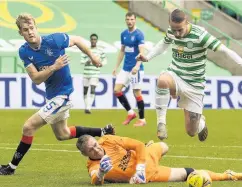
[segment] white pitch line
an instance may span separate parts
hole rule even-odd
[[[186,156],[170,155],[166,155],[163,157],[174,158],[179,158],[190,159],[194,159],[209,160],[220,160],[235,161],[242,161],[242,159],[238,158],[227,158],[211,157],[204,157],[190,156]]]
[[[238,158],[228,158],[212,157],[201,157],[193,156],[171,155],[166,155],[165,157],[171,158],[175,158],[190,159],[195,159],[212,160],[219,160],[236,161],[242,161],[242,159]],[[61,152],[74,153],[78,153],[79,151],[70,150],[54,149],[39,149],[33,148],[29,150],[34,151],[39,151],[56,152]],[[4,147],[0,147],[0,149],[9,150],[14,150],[17,148]]]
[[[64,143],[60,144],[42,144],[34,143],[31,145],[42,146],[75,146],[75,143],[71,144],[62,144]],[[0,143],[0,145],[19,145],[16,143]]]
[[[187,147],[191,148],[195,147],[204,148],[238,148],[242,149],[242,146],[234,146],[230,145],[232,146],[226,145],[176,145],[168,144],[169,147],[176,147],[180,148],[178,147],[185,148]],[[62,144],[64,143],[56,144],[43,144],[33,143],[34,147],[35,145],[38,146],[75,146],[75,143],[71,144]],[[0,143],[0,145],[8,145],[12,146],[10,145],[16,146],[19,144],[15,143]]]
[[[55,152],[69,152],[67,153],[72,152],[78,152],[80,151],[66,150],[52,149],[40,149],[32,148],[29,150],[34,151],[40,151]],[[0,149],[11,150],[16,150],[16,148],[4,147],[0,147]]]
[[[188,147],[191,148],[195,147],[204,148],[242,148],[242,146],[228,146],[230,145],[226,146],[214,145],[206,145],[208,146],[204,145],[169,145],[168,143],[168,146],[173,147],[183,147],[181,148],[185,147],[184,148]]]

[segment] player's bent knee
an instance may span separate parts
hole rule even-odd
[[[59,141],[64,141],[70,139],[70,136],[68,135],[56,135],[56,139]]]
[[[161,77],[158,79],[157,86],[160,88],[168,88],[169,87],[169,83],[168,82],[165,78]]]
[[[28,123],[26,122],[23,127],[23,135],[30,136],[32,136],[34,134],[35,130],[35,128],[30,124],[32,123]]]
[[[163,142],[160,142],[160,144],[162,148],[162,155],[164,155],[168,152],[169,148],[167,144]]]
[[[134,96],[137,97],[142,97],[142,94],[140,89],[134,89],[133,92]]]
[[[119,84],[115,84],[114,89],[114,93],[117,94],[121,92],[124,86],[125,85]]]
[[[115,95],[119,94],[122,90],[123,89],[118,88],[114,88],[114,93]]]

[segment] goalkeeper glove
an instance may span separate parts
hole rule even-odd
[[[105,155],[106,156],[103,156],[100,162],[100,165],[99,170],[97,174],[97,177],[101,180],[102,180],[105,174],[109,172],[112,168],[112,165],[111,160],[109,156]]]
[[[145,168],[145,164],[137,164],[136,168],[136,172],[131,178],[129,182],[131,184],[145,184],[146,182]]]

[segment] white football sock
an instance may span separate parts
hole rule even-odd
[[[139,119],[140,121],[145,122],[146,122],[145,118],[141,119]]]
[[[198,128],[198,133],[199,133],[204,129],[205,125],[205,117],[202,115],[200,119],[200,120]]]
[[[15,170],[17,167],[18,166],[13,165],[10,161],[9,165],[11,168]]]
[[[163,89],[163,88],[156,87],[155,103],[157,118],[157,124],[161,123],[166,124],[166,116],[168,105],[170,98],[170,90],[167,88]]]
[[[89,101],[88,110],[90,110],[94,101],[95,97],[95,94],[90,94]]]
[[[135,110],[131,109],[128,111],[128,115],[134,114],[134,111]]]

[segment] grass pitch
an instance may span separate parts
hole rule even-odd
[[[160,164],[172,167],[192,167],[198,169],[206,169],[218,172],[222,172],[228,169],[242,172],[242,122],[241,110],[204,110],[209,130],[209,136],[206,142],[200,143],[197,137],[191,138],[185,133],[183,111],[179,110],[169,110],[167,120],[169,137],[166,141],[170,147],[168,154],[161,160]],[[62,142],[58,142],[52,132],[51,128],[48,125],[42,128],[36,133],[33,144],[30,151],[25,157],[19,166],[14,176],[0,176],[0,187],[42,187],[91,186],[86,167],[86,159],[78,153],[75,147],[76,140],[71,140]],[[122,110],[94,110],[92,115],[85,115],[83,110],[72,110],[69,120],[69,125],[78,125],[98,127],[102,127],[108,123],[113,123],[116,127],[116,133],[121,136],[125,136],[132,137],[145,142],[152,139],[158,141],[156,137],[156,115],[154,110],[146,110],[147,127],[135,128],[131,125],[127,126],[120,125],[126,116],[126,112]],[[21,137],[22,125],[35,110],[0,110],[0,117],[1,121],[0,130],[0,164],[5,164],[10,161]],[[214,182],[212,187],[242,187],[242,182]],[[185,187],[186,183],[150,183],[145,186],[164,187]],[[121,187],[131,186],[128,184],[105,184],[105,186],[123,186]]]

